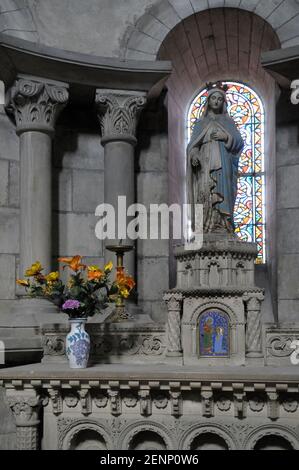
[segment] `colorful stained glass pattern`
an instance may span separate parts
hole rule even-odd
[[[239,129],[245,144],[239,163],[239,173],[238,192],[236,202],[234,219],[238,236],[243,240],[257,243],[258,249],[257,263],[261,264],[265,262],[265,217],[264,194],[264,110],[262,102],[254,91],[244,84],[232,82],[224,82],[228,87],[227,95],[228,107],[228,112],[235,122]],[[197,119],[202,115],[207,97],[207,90],[205,89],[198,95],[192,103],[189,111],[187,131],[189,142],[193,127]]]
[[[198,324],[199,336],[199,357],[225,357],[229,356],[229,325],[228,316],[223,312],[216,310],[203,312],[199,318]]]

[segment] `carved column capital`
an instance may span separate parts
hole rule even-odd
[[[96,102],[99,120],[101,126],[102,136],[102,145],[112,141],[126,141],[134,145],[137,143],[136,136],[136,129],[139,116],[146,103],[146,97],[144,92],[135,92],[111,90],[102,89],[98,89],[96,93]]]
[[[7,397],[8,404],[12,411],[16,420],[17,432],[17,450],[37,450],[39,446],[39,440],[38,427],[40,422],[39,417],[39,411],[42,404],[42,398],[36,395],[31,395],[21,394],[19,395],[13,395]]]
[[[164,294],[163,299],[167,304],[168,311],[175,311],[180,312],[183,299],[183,295],[181,293],[177,292],[169,292]]]
[[[293,90],[291,94],[291,103],[295,105],[298,105],[299,103],[299,79],[292,81],[291,85],[291,89]]]
[[[62,82],[46,81],[32,77],[20,76],[16,80],[8,93],[8,104],[6,108],[8,113],[12,115],[16,125],[16,131],[18,135],[27,131],[39,131],[53,135],[56,121],[59,114],[67,103],[69,96],[68,85]]]

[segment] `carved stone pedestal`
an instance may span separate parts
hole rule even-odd
[[[178,247],[175,252],[177,263],[177,287],[165,294],[164,299],[167,303],[169,315],[168,320],[168,334],[167,355],[183,356],[183,364],[220,365],[243,365],[249,361],[261,362],[263,357],[262,343],[261,304],[264,298],[263,290],[254,285],[254,263],[256,256],[256,244],[242,242],[233,237],[219,238],[210,235],[205,238],[201,249],[189,251],[183,248]]]

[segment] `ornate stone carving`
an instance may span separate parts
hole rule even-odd
[[[80,399],[82,410],[82,414],[85,415],[89,415],[92,411],[92,401],[90,393],[88,389],[80,389],[78,392]]]
[[[55,122],[60,112],[66,104],[69,96],[68,89],[68,85],[58,82],[51,82],[41,81],[33,78],[20,76],[16,80],[9,92],[9,104],[7,108],[8,112],[13,115],[17,128],[17,134],[27,131],[38,131],[50,133],[54,133]]]
[[[111,90],[106,90],[97,90],[96,97],[96,102],[98,110],[98,115],[102,132],[102,144],[104,145],[110,141],[120,141],[124,140],[136,144],[136,127],[140,113],[146,103],[145,94],[136,92],[135,95],[131,92]]]
[[[150,392],[149,390],[141,390],[138,392],[140,404],[140,411],[141,415],[146,416],[148,416],[152,414],[152,402]]]
[[[123,401],[126,406],[130,408],[134,408],[137,404],[138,402],[138,398],[132,393],[128,393],[123,397]]]
[[[287,397],[282,403],[282,405],[285,411],[289,413],[294,413],[297,411],[298,407],[298,401],[292,397]]]
[[[135,335],[124,336],[116,335],[113,337],[106,337],[92,336],[92,350],[91,354],[95,356],[104,356],[108,354],[123,355],[133,355],[156,356],[162,355],[165,349],[165,342],[164,335],[143,334]]]
[[[167,293],[163,296],[163,300],[167,303],[168,313],[167,339],[168,342],[167,347],[167,356],[182,356],[181,333],[181,311],[182,305],[183,295],[179,293]]]
[[[64,401],[65,403],[68,408],[75,408],[77,405],[79,400],[78,396],[74,393],[70,393],[72,392],[65,394]]]
[[[108,398],[104,393],[98,392],[94,397],[94,401],[95,405],[99,408],[104,408],[107,406],[108,402]]]
[[[275,357],[289,357],[292,353],[294,351],[290,346],[292,342],[299,339],[298,335],[281,335],[277,334],[277,335],[274,334],[269,337],[267,343],[267,350],[269,355]]]
[[[221,395],[217,400],[216,405],[217,403],[217,408],[221,411],[229,411],[231,407],[231,400],[227,397],[223,395]]]
[[[183,405],[182,396],[180,391],[175,391],[171,390],[170,392],[171,404],[171,413],[172,415],[177,417],[182,415],[183,413]]]
[[[265,405],[265,401],[264,400],[261,396],[257,395],[256,395],[249,399],[249,407],[251,411],[256,412],[261,412],[263,409]]]
[[[153,402],[156,408],[159,409],[164,409],[166,408],[168,403],[168,399],[167,396],[160,394],[153,399]]]
[[[271,420],[275,420],[279,418],[279,408],[278,393],[276,392],[268,392],[267,395],[268,399],[267,404],[268,416]]]
[[[264,295],[261,293],[256,295],[248,294],[244,296],[244,301],[246,302],[247,312],[246,339],[246,353],[247,357],[262,357],[262,336],[261,313],[261,303],[264,299]]]
[[[234,392],[233,397],[234,395],[234,401],[235,417],[239,418],[241,419],[246,417],[246,404],[247,406],[246,398],[246,394],[243,392]]]
[[[54,415],[58,415],[62,413],[63,411],[63,400],[61,394],[61,390],[55,389],[56,388],[52,388],[48,389],[49,396],[51,400],[52,404],[52,408],[53,412]]]
[[[202,415],[206,417],[213,417],[214,415],[214,405],[213,392],[211,391],[203,391],[202,389],[201,393],[202,411]]]
[[[108,390],[108,395],[110,399],[110,406],[111,414],[115,416],[117,416],[121,414],[122,410],[121,404],[121,400],[119,390],[110,390],[112,389]]]
[[[61,336],[53,335],[48,335],[50,336],[45,336],[43,339],[43,343],[44,355],[55,356],[64,356],[65,352],[65,338]]]
[[[8,397],[8,403],[16,419],[17,433],[16,439],[17,441],[17,450],[37,450],[39,447],[39,441],[38,426],[40,421],[38,417],[39,409],[41,405],[41,401],[39,396],[16,395],[14,396]]]

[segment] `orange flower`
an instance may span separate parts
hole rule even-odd
[[[135,282],[133,278],[125,273],[123,268],[117,268],[116,281],[119,291],[119,293],[122,297],[127,298],[135,285]]]
[[[87,267],[88,271],[88,280],[92,280],[91,281],[95,280],[99,280],[102,278],[103,274],[103,273],[98,266],[94,265],[93,266],[89,266]]]
[[[58,258],[59,263],[60,262],[65,263],[65,265],[63,268],[63,269],[67,266],[71,269],[76,272],[80,270],[81,268],[85,269],[86,267],[87,266],[81,263],[82,257],[78,255],[77,255],[73,257],[68,257]]]

